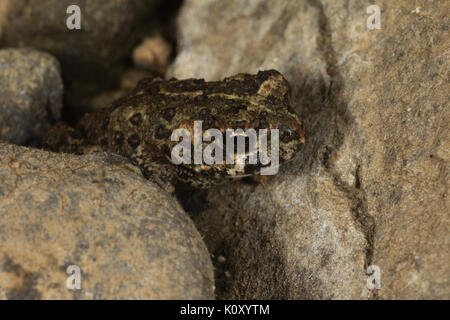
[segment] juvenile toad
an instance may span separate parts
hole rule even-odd
[[[182,80],[172,79],[167,81],[160,78],[142,79],[130,95],[118,100],[109,108],[85,115],[75,129],[59,123],[48,132],[45,143],[51,150],[80,154],[93,151],[107,151],[127,157],[140,168],[145,177],[155,182],[167,190],[171,190],[174,183],[179,180],[199,188],[207,188],[226,179],[258,174],[265,165],[259,162],[255,164],[249,163],[248,159],[242,164],[219,164],[193,163],[176,165],[171,162],[172,149],[181,141],[171,141],[171,136],[175,129],[183,128],[190,132],[194,132],[194,121],[201,121],[203,132],[212,128],[220,130],[225,138],[226,129],[256,129],[279,130],[279,157],[280,163],[290,160],[300,149],[304,139],[300,121],[289,105],[290,88],[287,80],[276,70],[259,71],[256,75],[240,74],[226,78],[222,81],[205,82],[201,79],[192,79]],[[212,143],[203,140],[203,148]],[[223,153],[227,154],[225,146]]]

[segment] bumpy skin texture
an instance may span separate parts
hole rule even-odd
[[[300,149],[304,139],[300,121],[289,106],[290,89],[287,80],[276,70],[259,71],[257,75],[239,74],[221,81],[211,82],[195,79],[180,80],[174,79],[167,81],[160,78],[150,78],[141,80],[132,94],[116,101],[110,108],[85,115],[75,129],[60,123],[50,130],[46,139],[46,145],[55,151],[75,153],[83,153],[95,151],[106,151],[122,155],[131,159],[134,164],[138,165],[145,176],[167,189],[179,180],[199,188],[207,188],[222,181],[227,177],[241,177],[259,173],[262,166],[259,162],[255,165],[246,163],[240,166],[233,164],[187,164],[175,165],[170,162],[172,148],[180,142],[171,140],[171,134],[176,129],[185,128],[193,135],[194,121],[202,121],[203,132],[211,128],[219,129],[225,138],[226,129],[264,129],[279,129],[279,141],[280,163],[291,159]],[[204,149],[211,142],[203,142]],[[267,143],[270,151],[270,134]]]

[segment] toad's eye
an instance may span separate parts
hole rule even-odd
[[[294,131],[287,127],[282,125],[282,126],[279,127],[279,137],[281,141],[286,143],[290,141],[294,138]]]

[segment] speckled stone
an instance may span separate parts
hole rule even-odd
[[[0,140],[6,141],[17,144],[22,144],[42,137],[49,127],[52,120],[59,119],[62,107],[62,100],[63,86],[58,61],[49,54],[29,49],[2,49],[0,53]]]
[[[192,222],[174,199],[140,176],[140,172],[118,156],[99,154],[80,156],[52,153],[0,143],[0,299],[214,299],[213,270],[208,251]],[[81,290],[68,290],[65,285],[69,275],[65,272],[70,264],[81,267]]]

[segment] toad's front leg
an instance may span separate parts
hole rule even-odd
[[[156,184],[169,193],[173,193],[175,189],[175,185],[177,181],[178,177],[177,171],[177,167],[172,164],[169,160],[163,157],[155,157],[155,156],[143,151],[141,153],[132,155],[131,158],[132,163],[139,167],[141,171],[145,178],[152,182]]]

